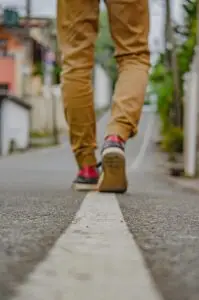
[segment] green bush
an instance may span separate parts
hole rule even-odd
[[[161,123],[161,133],[163,138],[162,145],[162,149],[170,153],[179,152],[183,152],[183,129],[174,127],[174,122],[173,118],[174,112],[174,85],[171,72],[167,65],[165,63],[165,53],[160,55],[160,56],[154,67],[150,76],[150,83],[152,92],[156,95],[158,100],[157,107],[158,113],[160,117]],[[176,34],[176,40],[180,41],[177,45],[177,59],[180,81],[180,89],[181,97],[184,98],[184,91],[183,87],[184,83],[184,75],[189,71],[193,56],[196,43],[196,30],[197,26],[196,13],[196,0],[185,0],[183,5],[185,16],[185,20],[184,25],[180,25],[180,32],[178,32],[178,37]],[[180,34],[183,39],[179,40]],[[182,108],[182,118],[183,116],[183,106]]]
[[[151,101],[149,100],[145,100],[144,103],[144,105],[151,105]]]
[[[167,131],[170,125],[170,114],[172,102],[173,90],[173,83],[171,73],[168,72],[162,63],[160,58],[159,62],[157,64],[154,68],[153,72],[150,77],[150,83],[152,87],[154,93],[158,96],[157,107],[161,122],[161,133],[164,137],[164,135]]]
[[[183,131],[181,128],[175,127],[170,127],[165,134],[161,147],[163,151],[165,151],[169,153],[182,153],[183,151],[183,146],[184,136]]]
[[[31,131],[30,133],[30,137],[33,138],[47,138],[52,136],[52,132],[48,131]]]

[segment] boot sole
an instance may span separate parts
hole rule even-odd
[[[126,176],[125,159],[124,153],[121,149],[117,148],[109,148],[104,151],[102,159],[102,165],[103,171],[99,180],[98,189],[99,192],[110,193],[125,193],[128,185]]]

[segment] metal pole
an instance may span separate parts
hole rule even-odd
[[[56,98],[53,92],[53,80],[54,80],[53,76],[54,70],[53,61],[45,61],[44,68],[44,79],[45,93],[45,97],[51,101],[52,113],[52,132],[54,140],[54,143],[57,144],[59,143],[57,125],[57,121],[56,117],[57,111],[56,113],[57,107],[56,108],[57,103]],[[49,51],[51,50],[46,50]]]
[[[53,117],[53,130],[54,142],[55,144],[59,144],[58,132],[57,127],[57,117],[56,119],[57,115],[57,99],[55,95],[53,94],[52,87],[51,88],[52,102],[53,114],[52,119]]]
[[[29,27],[30,23],[31,11],[32,1],[30,0],[26,0],[26,21],[27,35],[29,38]]]
[[[28,83],[29,82],[30,70],[30,63],[32,52],[32,48],[30,36],[30,26],[31,10],[32,0],[26,0],[25,7],[25,41],[24,41],[26,46],[25,49],[25,66],[27,70],[26,71],[24,75],[24,80],[23,78],[24,84],[24,88],[23,94],[24,92],[24,97],[27,97],[28,93],[27,92],[27,88],[25,87]]]
[[[197,14],[196,18],[197,22],[197,46],[199,46],[199,1],[197,1]]]
[[[195,177],[196,173],[196,157],[197,153],[196,151],[197,131],[197,114],[198,108],[197,85],[198,79],[196,71],[196,65],[194,65],[190,73],[190,78],[188,78],[188,84],[185,98],[185,102],[184,125],[184,171],[186,176],[191,177]]]
[[[197,146],[198,148],[199,129],[199,1],[197,1],[197,10],[196,14],[197,28],[197,61],[197,94],[197,112],[196,123],[197,128],[196,129],[196,174],[198,171],[198,166],[199,168],[198,161],[198,152]]]
[[[192,66],[190,73],[190,77],[187,83],[188,83],[187,90],[185,96],[184,124],[184,168],[185,174],[189,177],[195,177],[197,173],[197,149],[198,127],[199,101],[199,2],[197,5],[197,17],[196,15],[197,23],[197,41],[196,50]]]
[[[28,55],[30,54],[29,50],[30,52],[30,24],[31,12],[32,0],[26,0],[26,20],[25,24],[26,30],[26,36],[28,43],[29,47],[28,48]]]
[[[172,121],[173,125],[175,125],[179,127],[181,127],[182,123],[181,117],[182,113],[181,109],[182,109],[181,101],[180,88],[180,82],[177,58],[176,51],[176,44],[173,27],[171,13],[171,4],[170,0],[166,0],[167,18],[168,18],[167,23],[168,28],[167,29],[167,36],[170,48],[169,55],[168,54],[169,63],[169,67],[171,67],[172,75],[173,77],[174,87],[172,111]]]

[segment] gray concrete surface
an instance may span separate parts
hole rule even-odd
[[[158,165],[159,155],[154,148],[154,146],[150,143],[143,161],[138,170],[130,174],[130,185],[128,193],[124,196],[119,196],[118,198],[123,215],[126,222],[137,243],[141,250],[150,271],[165,300],[195,300],[199,299],[199,220],[199,194],[191,191],[186,191],[177,184],[168,179],[164,172]]]
[[[72,156],[67,145],[63,148],[29,153],[6,158],[0,159],[0,300],[8,299],[15,286],[26,278],[26,276],[40,260],[42,260],[60,235],[67,227],[70,224],[84,197],[84,194],[77,194],[70,189],[72,179],[75,174],[75,170]]]
[[[70,188],[71,183],[76,172],[74,160],[70,150],[70,146],[66,143],[60,148],[49,150],[49,149],[6,158],[0,159],[0,300],[8,300],[17,286],[24,281],[31,272],[35,269],[39,262],[43,261],[60,236],[71,223],[86,194],[72,192]],[[199,300],[199,216],[199,199],[198,194],[187,192],[169,181],[160,168],[156,164],[156,153],[151,143],[147,147],[143,147],[144,156],[135,169],[130,168],[129,179],[130,186],[127,195],[118,197],[121,210],[128,226],[142,252],[153,277],[165,300]],[[151,116],[150,112],[144,114],[140,126],[140,133],[135,139],[128,143],[126,151],[127,157],[127,165],[131,167],[139,155],[143,142],[146,138],[146,133]],[[100,121],[98,128],[99,140],[102,141],[107,116]]]
[[[81,207],[71,225],[59,239],[44,261],[38,265],[32,273],[28,277],[26,282],[17,289],[16,297],[11,300],[41,300],[45,299],[52,300],[63,300],[67,299],[74,300],[85,300],[89,299],[102,300],[120,300],[123,298],[127,300],[137,299],[142,300],[163,300],[146,267],[142,256],[125,223],[116,198],[113,194],[101,194],[93,192],[86,195]]]
[[[62,147],[31,152],[24,154],[19,154],[0,159],[0,300],[8,299],[14,288],[20,282],[26,279],[27,274],[32,271],[36,264],[44,258],[61,234],[71,222],[81,203],[86,194],[71,192],[71,183],[76,173],[76,168],[69,144],[65,143]],[[98,125],[98,134],[99,140],[102,140],[108,116],[105,116]],[[135,146],[136,150],[138,151],[139,147]]]

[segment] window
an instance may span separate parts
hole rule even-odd
[[[4,96],[8,94],[8,90],[9,88],[8,84],[0,84],[0,96]]]
[[[7,56],[8,48],[8,40],[4,39],[0,39],[0,56]]]

